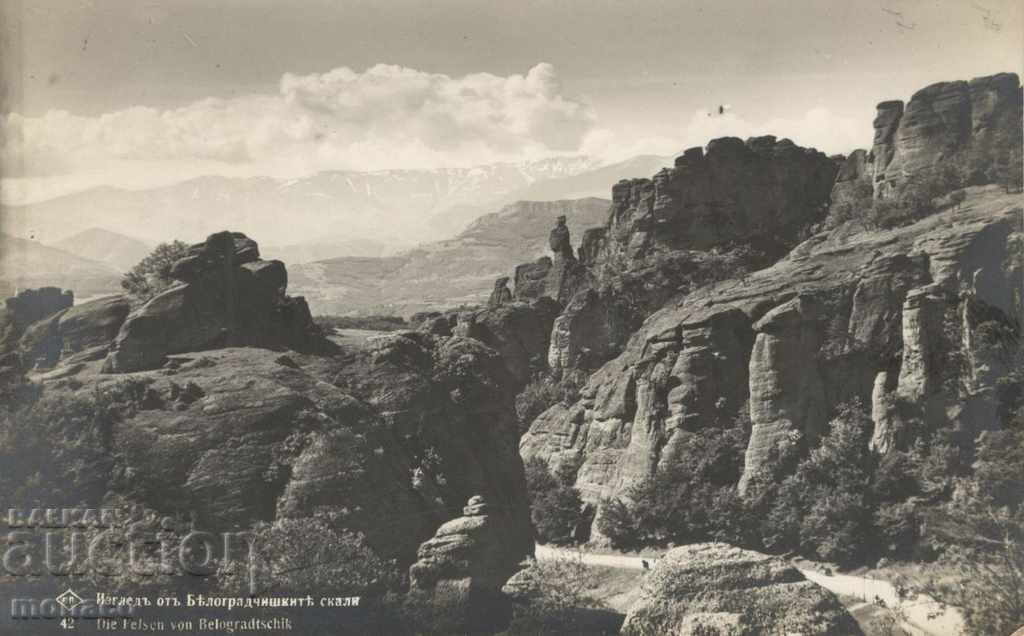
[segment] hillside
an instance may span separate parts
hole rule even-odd
[[[578,156],[540,160],[521,164],[494,164],[464,168],[362,172],[324,172],[299,179],[203,177],[164,187],[138,191],[103,187],[32,204],[4,207],[4,232],[19,236],[32,236],[51,245],[77,233],[99,227],[155,243],[175,239],[194,241],[227,227],[272,239],[265,241],[268,254],[276,246],[283,257],[324,258],[323,246],[341,249],[330,256],[366,256],[383,254],[424,242],[450,238],[477,217],[520,199],[557,200],[604,194],[609,173],[618,178],[640,176],[669,163],[667,158],[644,157],[608,166],[590,158]]]
[[[152,245],[125,235],[101,228],[95,227],[77,233],[53,244],[54,247],[83,258],[108,264],[122,272],[129,270],[152,250]]]
[[[77,299],[120,291],[120,270],[110,264],[84,258],[71,253],[30,240],[0,234],[0,295],[13,296],[16,290],[52,286],[73,290]]]
[[[315,313],[385,312],[405,315],[428,308],[446,308],[464,303],[477,304],[490,294],[490,282],[497,276],[510,275],[515,265],[522,261],[537,258],[546,252],[547,234],[553,219],[559,215],[566,215],[569,227],[579,235],[587,228],[601,225],[606,219],[609,201],[602,199],[590,198],[570,201],[536,202],[519,201],[478,219],[453,239],[431,243],[385,258],[339,258],[290,266],[291,287],[306,297]]]

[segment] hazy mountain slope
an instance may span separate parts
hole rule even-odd
[[[150,253],[154,246],[129,236],[98,227],[94,227],[75,234],[51,245],[56,248],[83,258],[108,264],[120,271],[127,271]]]
[[[344,313],[376,310],[407,314],[421,309],[479,302],[486,297],[496,276],[510,275],[516,264],[544,255],[547,250],[547,237],[555,217],[564,213],[573,236],[580,237],[584,229],[604,224],[610,201],[594,198],[578,200],[545,202],[517,202],[479,219],[454,239],[430,243],[389,258],[340,258],[290,266],[290,288],[307,298],[314,313]]]
[[[588,156],[554,158],[517,164],[501,164],[430,170],[390,170],[371,172],[326,172],[300,179],[203,177],[164,187],[138,191],[102,187],[46,201],[3,208],[3,231],[14,236],[31,237],[51,245],[84,231],[100,228],[155,243],[176,239],[195,241],[228,227],[256,236],[266,236],[264,253],[289,263],[343,256],[373,256],[390,254],[418,243],[451,238],[478,217],[516,200],[560,200],[606,195],[609,182],[650,174],[671,161],[646,155],[608,166]]]
[[[23,206],[4,206],[4,232],[18,236],[30,236],[50,244],[97,226],[155,242],[177,238],[191,242],[228,227],[254,235],[273,237],[273,245],[295,245],[312,241],[335,242],[370,239],[403,247],[413,243],[450,237],[477,214],[461,218],[455,226],[433,223],[431,218],[449,208],[470,208],[482,213],[514,199],[512,193],[538,182],[563,178],[602,167],[599,161],[586,157],[566,157],[516,164],[495,164],[465,168],[363,172],[325,172],[301,179],[202,177],[165,187],[136,191],[105,187]]]
[[[109,264],[82,258],[73,254],[29,240],[0,234],[0,296],[7,297],[13,296],[16,290],[49,286],[54,286],[72,290],[78,299],[107,293],[117,293],[120,289],[120,272]]]
[[[571,174],[553,175],[548,178],[538,179],[504,197],[501,201],[553,201],[607,196],[610,186],[619,180],[646,177],[665,167],[672,165],[673,158],[650,155],[643,155],[617,163]],[[459,232],[475,219],[498,206],[494,202],[483,206],[479,205],[463,204],[451,206],[431,216],[428,222],[432,230],[449,235]]]

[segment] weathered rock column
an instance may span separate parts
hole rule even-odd
[[[516,552],[513,542],[509,540],[509,526],[500,510],[493,513],[480,495],[469,499],[461,517],[449,521],[440,526],[433,537],[419,546],[417,562],[410,567],[410,598],[429,605],[445,628],[471,632],[484,631],[507,622],[510,611],[508,600],[501,592],[502,585],[516,572],[523,555]]]

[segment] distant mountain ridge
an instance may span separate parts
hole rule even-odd
[[[519,201],[506,206],[497,212],[480,217],[455,238],[424,244],[391,257],[379,258],[339,258],[289,266],[290,290],[307,298],[313,312],[334,314],[381,312],[405,315],[421,310],[477,303],[485,300],[496,276],[511,275],[516,264],[547,254],[547,237],[556,216],[564,215],[576,243],[585,229],[602,225],[607,217],[611,201],[595,197],[574,200],[537,202]]]
[[[154,245],[120,233],[97,227],[93,227],[52,244],[52,246],[80,257],[110,265],[123,273],[130,269],[152,251]]]
[[[36,241],[0,234],[0,297],[7,298],[15,295],[18,290],[51,286],[57,286],[74,291],[76,299],[116,292],[120,289],[120,271],[110,264],[84,258],[56,248],[44,245]]]
[[[227,227],[263,238],[266,245],[289,246],[282,254],[304,254],[304,243],[349,245],[347,255],[364,255],[358,241],[378,241],[385,246],[372,248],[369,253],[385,253],[417,243],[450,238],[477,217],[516,200],[557,200],[597,195],[606,196],[609,180],[645,176],[672,162],[669,158],[646,156],[615,164],[579,156],[554,158],[520,164],[503,164],[430,170],[389,170],[370,172],[326,172],[300,179],[202,177],[165,187],[135,191],[104,187],[33,204],[4,207],[4,232],[21,237],[32,236],[49,245],[91,228],[103,228],[154,243],[175,239],[194,241]]]

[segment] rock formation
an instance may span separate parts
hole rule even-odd
[[[323,342],[304,299],[286,296],[287,274],[283,262],[259,260],[258,244],[240,233],[222,232],[209,236],[204,242],[191,246],[187,255],[173,265],[171,275],[178,283],[150,300],[128,317],[116,339],[104,367],[107,372],[120,373],[155,368],[170,354],[233,346],[253,346],[277,349],[313,349]]]
[[[575,406],[556,405],[538,417],[520,443],[524,459],[539,455],[557,466],[567,461],[578,468],[576,485],[591,503],[619,494],[660,466],[686,459],[671,456],[676,437],[701,426],[727,426],[746,411],[753,423],[744,480],[765,467],[774,447],[786,440],[809,444],[826,423],[831,408],[854,398],[875,406],[877,439],[899,439],[898,447],[910,442],[904,432],[917,427],[961,429],[965,436],[994,426],[994,376],[983,368],[981,345],[969,338],[968,307],[982,307],[1002,321],[1021,314],[1020,298],[1010,291],[1023,285],[1019,199],[994,187],[969,189],[968,203],[954,227],[943,214],[893,232],[864,232],[853,239],[839,231],[815,236],[772,267],[747,275],[745,279],[698,289],[652,315],[629,340],[623,352],[592,375]],[[967,361],[965,365],[947,364],[950,359]],[[897,447],[879,440],[882,448]]]
[[[7,308],[0,321],[3,325],[3,344],[0,348],[6,362],[0,366],[16,368],[27,371],[34,369],[48,369],[59,362],[74,363],[103,357],[130,310],[130,302],[124,296],[112,296],[71,306],[72,295],[71,291],[61,292],[55,288],[44,288],[39,290],[27,290],[18,296],[7,300]]]
[[[500,277],[495,282],[493,290],[487,304],[489,308],[497,307],[512,300],[512,294],[508,287],[509,277]]]
[[[716,140],[679,158],[674,171],[615,185],[609,224],[585,232],[579,260],[589,276],[553,323],[548,359],[549,369],[588,368],[580,360],[605,357],[572,406],[558,404],[538,416],[520,442],[524,459],[540,456],[556,468],[567,463],[576,469],[576,486],[594,506],[663,468],[687,460],[677,450],[692,431],[750,421],[751,428],[740,490],[760,471],[773,471],[783,450],[791,445],[802,453],[815,444],[837,405],[854,401],[870,407],[875,427],[872,445],[881,452],[907,447],[921,431],[950,430],[969,448],[978,432],[997,426],[997,379],[1003,368],[976,336],[982,322],[1012,325],[1021,314],[1022,258],[1019,199],[994,186],[972,186],[953,223],[949,209],[905,227],[881,232],[840,223],[816,234],[831,200],[870,200],[875,167],[883,157],[903,171],[925,169],[937,143],[927,142],[918,160],[912,135],[948,135],[939,128],[916,125],[923,107],[893,102],[880,107],[873,153],[854,152],[836,170],[835,161],[775,139]],[[949,156],[978,173],[993,154],[971,149],[989,144],[1020,144],[1006,118],[1020,92],[1014,75],[963,82],[982,124],[962,130],[966,137]],[[781,250],[790,253],[768,268],[756,263],[758,252],[770,259]],[[910,101],[935,104],[935,89]],[[738,244],[754,250],[733,252]]]
[[[867,184],[876,198],[890,198],[907,179],[926,175],[938,169],[953,170],[968,184],[991,183],[1002,170],[1012,171],[1021,161],[1021,136],[1022,98],[1020,81],[1016,74],[1003,73],[965,81],[943,82],[928,86],[914,94],[906,105],[900,100],[885,101],[879,104],[874,122],[874,138],[870,153],[856,151],[847,158],[837,181],[837,190],[833,192],[833,203],[840,203],[857,183]]]
[[[186,513],[206,532],[249,527],[258,522],[322,515],[346,531],[363,533],[376,553],[405,567],[414,562],[417,546],[457,513],[470,495],[480,494],[490,503],[489,521],[502,532],[502,556],[514,564],[532,553],[533,542],[522,465],[517,446],[519,432],[512,401],[516,389],[498,353],[474,339],[403,332],[379,338],[358,348],[312,354],[279,352],[257,347],[223,348],[169,356],[161,369],[113,375],[100,372],[104,359],[93,357],[70,364],[62,360],[54,373],[33,377],[46,395],[58,395],[77,401],[99,396],[116,411],[104,436],[88,440],[103,459],[81,473],[71,473],[61,487],[72,501],[99,501],[108,493],[168,514]]]
[[[516,267],[514,278],[516,299],[525,301],[548,297],[564,306],[580,286],[586,271],[581,267],[574,254],[566,221],[566,217],[562,215],[556,219],[556,226],[551,231],[549,237],[549,246],[553,254],[552,258],[545,256],[532,263],[523,264]]]
[[[482,496],[474,496],[469,499],[461,517],[449,521],[438,528],[433,538],[423,543],[418,550],[418,560],[408,569],[412,594],[423,595],[434,611],[445,616],[450,627],[474,633],[506,622],[510,608],[501,592],[502,585],[518,570],[522,555],[508,535],[508,527],[500,511],[491,509]]]
[[[729,634],[739,636],[782,633],[792,634],[853,636],[863,634],[856,622],[832,593],[805,578],[797,569],[778,558],[724,544],[695,544],[670,550],[656,565],[644,583],[641,594],[628,611],[621,632],[625,636],[644,636],[652,634],[672,634],[680,636],[698,636],[704,634]]]
[[[52,315],[73,305],[74,301],[73,291],[63,291],[55,287],[44,287],[37,289],[30,289],[22,291],[15,296],[5,300],[4,307],[0,316],[0,351],[9,350],[21,337],[29,325]]]

